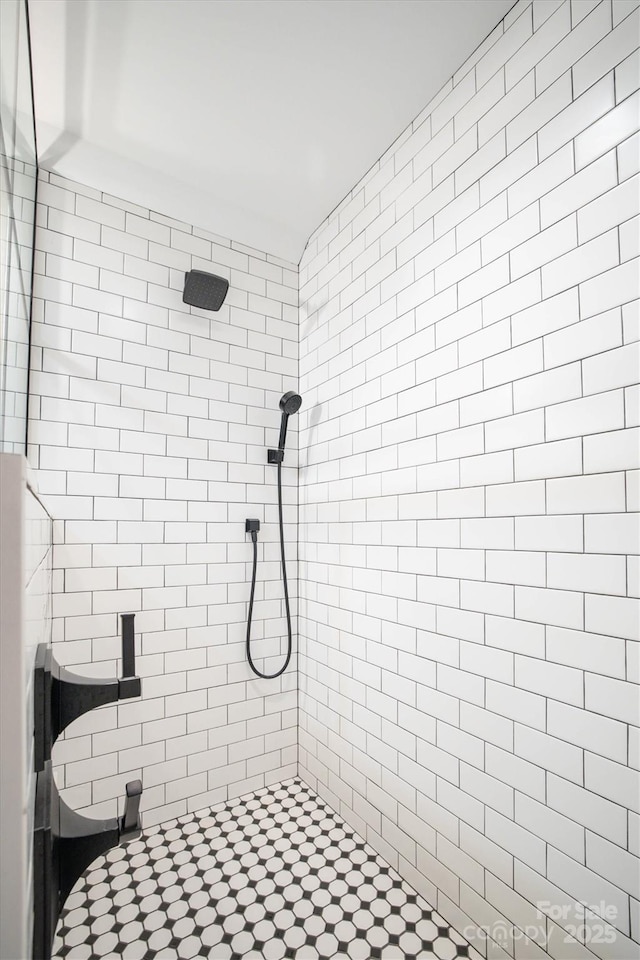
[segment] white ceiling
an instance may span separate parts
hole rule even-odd
[[[40,164],[59,174],[298,263],[308,237],[507,12],[513,0],[29,0]]]

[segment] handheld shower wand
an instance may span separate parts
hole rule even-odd
[[[283,463],[288,421],[290,416],[298,412],[302,402],[302,398],[292,390],[283,395],[279,403],[282,413],[278,447],[277,451],[272,449],[268,451],[268,463],[273,464],[279,464]]]
[[[246,520],[246,532],[251,533],[253,549],[252,581],[250,594],[246,636],[246,651],[249,664],[255,674],[264,679],[273,679],[284,673],[290,661],[292,653],[292,629],[285,556],[282,489],[282,465],[284,457],[288,420],[290,416],[298,412],[303,399],[292,390],[283,395],[279,403],[282,414],[278,448],[268,450],[268,463],[277,465],[278,508],[282,574],[288,637],[287,652],[284,664],[279,670],[271,674],[262,673],[254,663],[251,652],[251,629],[257,570],[257,536],[259,528],[259,520]]]

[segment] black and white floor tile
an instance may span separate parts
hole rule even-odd
[[[139,840],[115,849],[93,863],[68,898],[55,936],[54,957],[75,960],[118,957],[127,960],[189,960],[196,957],[212,960],[371,960],[411,960],[435,956],[441,960],[480,956],[406,882],[299,779],[294,779],[145,831]]]

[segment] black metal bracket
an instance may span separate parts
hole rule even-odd
[[[141,830],[139,812],[142,784],[139,779],[126,784],[125,808],[123,817],[98,820],[85,817],[71,810],[59,795],[53,776],[51,761],[49,759],[37,776],[34,830],[34,923],[33,960],[50,960],[56,924],[65,901],[78,879],[95,859],[110,848],[138,837]]]
[[[279,464],[283,463],[284,457],[284,450],[278,449],[270,449],[267,451],[268,455],[268,464]]]
[[[52,747],[61,732],[80,716],[96,707],[141,695],[141,680],[135,675],[134,614],[122,614],[121,618],[122,634],[122,677],[105,680],[77,675],[56,662],[49,647],[42,643],[37,648],[34,677],[36,797],[34,827],[34,923],[33,960],[50,960],[56,924],[65,900],[78,879],[94,859],[112,847],[138,837],[141,831],[139,809],[143,783],[138,780],[127,783],[124,816],[97,821],[72,811],[60,797],[53,776],[51,757]]]
[[[36,655],[34,684],[35,714],[35,772],[43,770],[45,763],[50,759],[53,745],[62,731],[81,715],[96,707],[141,695],[141,680],[135,675],[134,629],[134,614],[122,614],[121,618],[122,624],[122,642],[123,678],[104,680],[77,675],[56,662],[49,647],[45,644],[39,644]]]

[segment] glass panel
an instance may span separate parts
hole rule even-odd
[[[29,334],[31,299],[34,223],[37,173],[27,15],[25,0],[0,0],[0,321],[0,452],[26,452],[27,400],[29,362]]]

